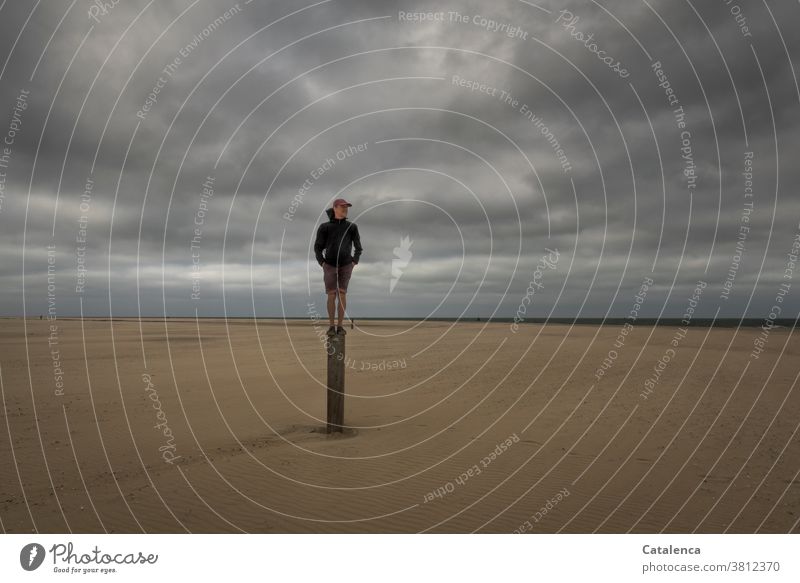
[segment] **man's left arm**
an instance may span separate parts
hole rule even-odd
[[[363,249],[361,244],[360,235],[357,225],[353,224],[353,234],[352,239],[355,251],[353,258],[353,263],[358,264]]]

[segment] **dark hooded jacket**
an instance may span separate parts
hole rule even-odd
[[[334,266],[342,266],[359,262],[362,251],[360,237],[357,225],[345,219],[336,219],[333,208],[326,209],[329,221],[321,224],[318,229],[314,249],[316,258],[318,263],[324,262]],[[352,246],[355,250],[355,254],[351,255]]]

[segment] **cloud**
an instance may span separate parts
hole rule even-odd
[[[3,169],[0,204],[0,315],[21,314],[23,286],[28,310],[44,311],[48,245],[55,245],[60,315],[78,314],[76,287],[80,229],[86,230],[87,298],[106,311],[111,281],[113,311],[134,315],[140,302],[145,313],[220,315],[223,299],[228,315],[258,314],[305,316],[309,300],[322,304],[321,276],[313,259],[313,237],[335,195],[349,198],[365,251],[352,281],[349,309],[354,316],[453,316],[461,313],[512,317],[546,246],[559,249],[563,258],[532,310],[538,315],[622,315],[646,275],[657,281],[643,314],[679,315],[698,278],[710,282],[699,314],[762,317],[771,305],[798,228],[799,204],[791,195],[800,177],[791,155],[798,150],[796,49],[786,24],[797,19],[797,5],[742,5],[738,18],[725,3],[609,2],[467,2],[343,1],[299,4],[283,2],[121,2],[92,21],[86,5],[8,3],[0,13],[0,57],[7,62],[0,85],[3,116],[0,137],[6,137],[20,91],[31,92]],[[393,250],[404,235],[414,240],[413,257],[389,296]],[[682,128],[652,63],[658,62],[686,116]],[[744,152],[753,152],[754,197],[744,197]],[[192,268],[197,259],[202,275],[202,301],[192,300]],[[597,56],[600,49],[630,71],[624,78]],[[730,301],[718,296],[735,262],[736,272]],[[739,264],[735,260],[741,226],[748,226]],[[692,163],[698,184],[692,191],[683,172]],[[579,17],[569,28],[559,16],[564,9]],[[685,156],[682,130],[688,131],[691,159]],[[400,19],[400,12],[441,15]],[[203,192],[210,177],[214,193]]]

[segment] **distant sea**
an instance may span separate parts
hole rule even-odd
[[[578,318],[564,317],[539,318],[531,317],[519,322],[519,324],[536,324],[597,325],[618,326],[631,321],[627,317],[582,317]],[[426,318],[416,317],[393,318],[389,317],[358,317],[355,321],[409,321],[418,322],[422,320],[436,322],[452,322],[473,323],[477,322],[508,323],[514,322],[514,318],[496,317],[490,319],[481,317],[462,317],[458,318],[430,317]],[[689,323],[689,327],[760,327],[767,321],[761,318],[693,318]],[[653,325],[683,327],[682,318],[655,318],[639,317],[631,324],[649,326]],[[169,320],[196,320],[191,316],[175,316],[148,315],[144,316],[113,316],[114,320],[160,321]],[[262,316],[256,319],[261,320],[313,321],[307,317]],[[773,321],[774,327],[796,327],[798,319],[782,318]],[[101,316],[84,316],[83,320],[107,321],[112,318]],[[226,320],[254,320],[253,316],[228,316]],[[225,316],[212,316],[210,317],[197,317],[201,320],[225,320]],[[76,320],[81,319],[74,317],[59,317],[58,320]],[[39,316],[28,316],[29,320],[38,320]]]

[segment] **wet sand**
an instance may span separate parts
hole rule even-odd
[[[506,323],[363,321],[347,334],[345,433],[325,434],[326,364],[323,327],[308,321],[188,320],[59,320],[53,337],[47,320],[4,319],[0,321],[0,372],[3,406],[0,428],[0,515],[4,532],[632,532],[777,533],[800,532],[800,391],[797,386],[800,344],[787,328],[773,328],[758,359],[750,356],[761,328],[691,328],[683,338],[675,327],[637,326],[619,343],[620,326],[524,325],[514,334]]]

